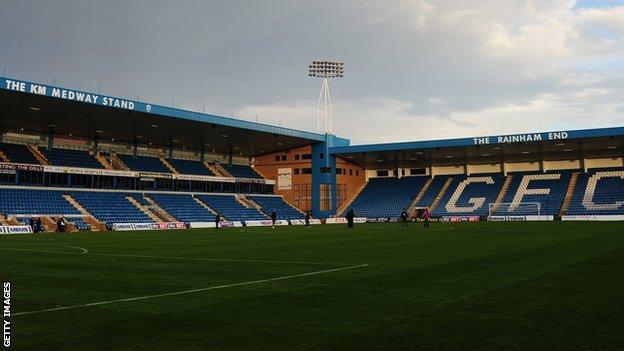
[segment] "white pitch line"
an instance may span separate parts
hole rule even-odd
[[[102,253],[90,253],[90,255],[107,256],[118,257],[141,258],[169,259],[174,260],[210,261],[223,262],[261,263],[282,264],[318,265],[340,265],[345,263],[328,263],[322,262],[300,261],[287,261],[265,260],[257,260],[235,259],[207,258],[176,257],[168,256],[139,255],[127,254]]]
[[[237,283],[221,285],[175,292],[129,298],[104,301],[83,304],[70,306],[65,306],[40,310],[14,313],[11,315],[16,316],[52,312],[72,309],[97,306],[117,303],[143,300],[180,295],[232,287],[256,284],[278,281],[295,278],[311,276],[330,273],[340,271],[368,267],[368,264],[361,264],[363,265],[358,265],[311,272],[272,278],[263,279]]]
[[[346,263],[311,262],[313,261],[289,261],[267,260],[257,260],[235,259],[209,258],[178,257],[168,256],[142,255],[107,253],[93,253],[84,248],[75,246],[61,246],[64,247],[69,247],[79,249],[83,252],[74,252],[38,249],[5,248],[0,248],[0,250],[22,251],[33,252],[40,252],[61,254],[80,255],[88,254],[89,255],[104,256],[117,257],[140,258],[165,259],[176,260],[204,261],[213,262],[229,262],[252,263],[284,264],[313,265],[341,265]]]
[[[12,248],[0,248],[0,250],[22,251],[33,252],[59,253],[64,254],[68,254],[83,255],[88,253],[88,250],[84,248],[75,246],[55,245],[50,245],[53,246],[62,247],[73,248],[81,250],[81,252],[77,252],[61,251],[56,250],[34,249]],[[32,244],[35,246],[47,246],[45,245],[40,245]]]

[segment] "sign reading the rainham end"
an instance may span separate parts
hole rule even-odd
[[[492,137],[482,137],[472,138],[475,146],[476,145],[499,144],[504,143],[529,142],[539,141],[556,140],[563,140],[568,139],[568,132],[549,132],[547,133],[535,133],[521,134],[511,135]]]
[[[2,84],[2,88],[8,90],[45,96],[93,104],[104,106],[131,110],[135,110],[135,102],[123,99],[116,98],[89,93],[82,92],[74,90],[48,86],[27,82],[9,79],[4,79],[4,84]]]

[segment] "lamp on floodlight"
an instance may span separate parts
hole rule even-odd
[[[344,63],[337,61],[312,61],[309,65],[309,71],[308,76],[314,78],[322,78],[323,80],[322,85],[317,104],[317,131],[321,134],[323,125],[325,134],[332,134],[331,102],[328,80],[330,78],[342,78],[344,75]]]

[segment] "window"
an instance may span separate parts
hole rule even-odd
[[[313,157],[312,156],[311,154],[303,154],[302,156],[301,154],[301,159],[304,160],[309,160]]]
[[[302,168],[301,171],[302,174],[312,174],[312,169],[310,168]]]
[[[350,169],[349,171],[349,175],[352,176],[353,174],[353,169]]]
[[[336,170],[336,174],[342,174],[342,169],[341,168],[337,168]]]
[[[275,161],[278,162],[280,161],[280,156],[275,156]]]
[[[295,160],[299,160],[300,159],[300,155],[298,154],[295,155]]]
[[[412,168],[414,169],[410,169],[410,175],[425,175],[426,173],[426,169],[424,168]]]
[[[359,176],[359,170],[356,170],[356,176]]]
[[[319,156],[322,160],[324,158],[324,154],[322,153],[320,153]]]
[[[386,170],[378,170],[377,172],[377,176],[380,177],[384,177],[389,175],[389,172]]]
[[[281,161],[286,161],[287,160],[287,156],[286,155],[282,155],[281,157]]]
[[[320,207],[321,211],[327,211],[332,209],[332,189],[331,184],[320,184]]]
[[[297,175],[301,174],[300,173],[300,169],[296,168],[294,170],[294,174]]]
[[[320,169],[320,173],[330,173],[332,172],[332,168],[330,167],[321,167]]]

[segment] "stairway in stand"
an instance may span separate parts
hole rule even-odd
[[[38,148],[38,146],[30,144],[27,147],[30,152],[37,160],[40,164],[45,165],[49,165],[50,163],[49,162],[43,154]]]
[[[338,217],[343,216],[344,213],[358,196],[359,196],[368,183],[364,182],[360,187],[351,197],[351,198],[345,201],[340,205],[339,206],[336,213]]]
[[[126,199],[136,207],[142,212],[148,216],[151,220],[158,223],[162,222],[161,217],[160,219],[157,215],[141,204],[134,198],[131,196],[126,196]]]
[[[118,158],[116,154],[112,153],[110,153],[109,157],[111,165],[115,170],[129,170],[129,168]]]
[[[148,196],[144,196],[144,198],[150,205],[149,210],[156,216],[160,219],[158,222],[177,222],[177,219],[165,210],[152,199]]]
[[[566,215],[570,204],[574,194],[574,190],[575,190],[579,175],[579,172],[574,172],[571,176],[563,203],[561,208],[560,215]]]
[[[159,157],[160,160],[163,165],[167,168],[174,174],[179,174],[179,172],[163,157]]]
[[[429,212],[433,212],[433,210],[437,207],[450,186],[452,182],[453,178],[449,177],[446,181],[439,193],[435,199],[430,206],[429,211]]]
[[[510,186],[513,179],[513,175],[507,175],[504,183],[499,194],[496,199],[491,209],[490,208],[490,213],[495,213],[504,199],[506,194],[508,191]]]
[[[91,226],[91,230],[96,231],[102,231],[106,229],[106,225],[98,220],[91,214],[76,200],[70,195],[67,194],[62,196],[83,215],[84,215],[83,220]]]
[[[422,188],[416,196],[408,208],[407,212],[408,214],[409,215],[413,213],[415,208],[417,207],[417,205],[428,189],[433,181],[433,178],[428,178]]]

